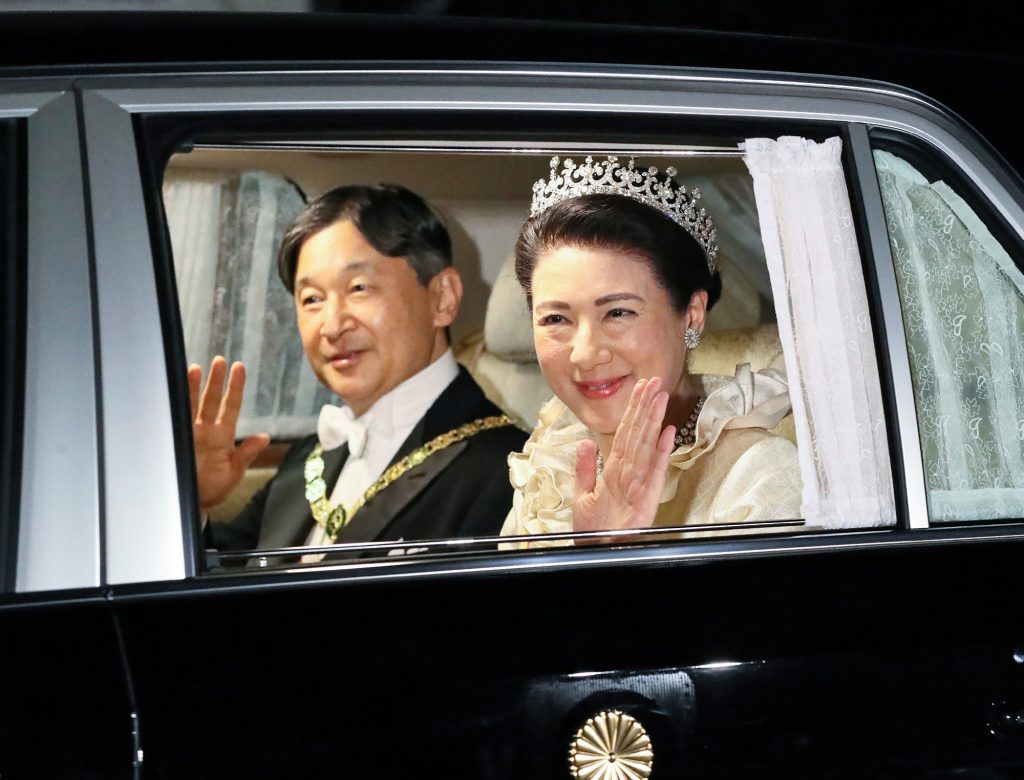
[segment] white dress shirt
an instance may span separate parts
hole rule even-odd
[[[331,504],[353,507],[369,486],[378,479],[394,458],[400,447],[430,407],[458,374],[458,367],[450,347],[441,357],[376,401],[369,410],[354,420],[352,424],[363,427],[366,433],[362,451],[357,453],[359,434],[354,435],[350,452],[330,495]],[[331,543],[320,524],[315,524],[306,541],[306,546],[318,546]],[[322,425],[320,429],[321,443],[326,448],[340,445],[337,435],[326,435]],[[302,557],[303,562],[317,562],[324,555],[310,554]],[[352,415],[346,408],[343,412]]]

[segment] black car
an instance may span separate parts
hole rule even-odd
[[[624,777],[1012,777],[1024,773],[1024,444],[1024,194],[1008,108],[977,96],[978,77],[1020,79],[1020,63],[1010,58],[714,34],[470,21],[269,18],[144,16],[132,20],[132,45],[120,41],[121,17],[12,15],[0,31],[0,222],[3,249],[0,468],[0,777]],[[780,362],[790,372],[791,436],[801,451],[807,516],[702,534],[652,533],[640,540],[508,550],[494,539],[382,544],[370,557],[275,565],[273,554],[206,549],[200,529],[185,363],[226,347],[279,367],[301,358],[294,344],[247,340],[245,317],[275,318],[266,270],[282,225],[308,195],[340,181],[397,180],[427,195],[450,219],[470,302],[453,336],[500,405],[529,427],[538,391],[530,356],[502,357],[484,327],[535,178],[545,176],[549,157],[612,154],[672,165],[701,188],[716,219],[734,302],[720,307],[721,361]],[[310,383],[254,401],[249,427],[273,426],[275,442],[247,489],[266,479],[321,397]],[[831,150],[819,167],[757,173],[759,141]]]

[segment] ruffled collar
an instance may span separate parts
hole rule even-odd
[[[788,382],[784,373],[776,369],[765,369],[755,373],[747,363],[738,365],[732,380],[721,385],[721,378],[707,376],[699,377],[707,398],[697,420],[694,443],[682,445],[673,452],[669,464],[683,470],[713,448],[724,430],[747,428],[772,429],[791,411]]]
[[[663,502],[674,497],[679,476],[707,453],[713,450],[723,431],[744,428],[772,429],[791,410],[788,383],[784,372],[772,368],[753,373],[748,363],[736,366],[735,376],[730,380],[725,377],[705,375],[691,378],[699,380],[707,398],[696,422],[694,443],[681,445],[670,456],[670,467],[662,497]],[[548,495],[547,504],[557,495],[555,504],[544,509],[559,515],[572,505],[575,487],[575,461],[576,445],[585,438],[594,439],[594,434],[555,396],[539,411],[539,425],[521,452],[509,455],[510,474],[513,486],[528,496]]]

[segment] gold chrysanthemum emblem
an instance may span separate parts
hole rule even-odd
[[[650,776],[653,765],[653,753],[651,740],[642,726],[634,717],[617,710],[605,710],[589,719],[576,734],[570,745],[569,760],[572,777],[584,780],[645,780]]]

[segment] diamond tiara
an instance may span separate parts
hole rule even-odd
[[[658,168],[652,166],[645,171],[637,170],[632,158],[625,167],[619,164],[617,156],[609,156],[605,162],[595,162],[589,155],[581,166],[569,159],[565,160],[559,173],[560,158],[556,156],[551,159],[549,180],[539,179],[533,186],[531,217],[536,216],[555,204],[567,199],[590,194],[611,194],[625,196],[653,207],[686,230],[698,243],[706,256],[709,272],[715,273],[715,258],[718,251],[715,226],[705,209],[695,206],[701,195],[696,187],[688,193],[686,186],[674,184],[673,177],[678,173],[674,167],[665,168],[665,179],[660,181]]]

